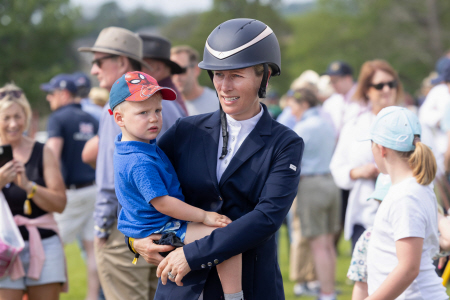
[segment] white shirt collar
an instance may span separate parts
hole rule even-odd
[[[260,112],[256,115],[251,118],[246,120],[238,121],[234,119],[227,114],[226,115],[228,127],[229,130],[233,130],[235,128],[241,128],[242,133],[243,132],[251,132],[254,128],[262,116],[264,111],[264,110],[261,104],[260,105]]]

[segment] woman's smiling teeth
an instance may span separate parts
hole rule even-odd
[[[238,97],[224,97],[222,98],[226,101],[235,101],[240,98]]]

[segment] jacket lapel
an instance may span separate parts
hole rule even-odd
[[[225,181],[246,161],[258,151],[263,147],[264,147],[265,143],[261,136],[266,135],[271,135],[272,121],[273,121],[267,110],[266,106],[262,104],[264,110],[263,114],[253,130],[250,133],[242,144],[237,152],[231,160],[229,165],[226,169],[222,176],[220,181],[219,186],[222,186]],[[217,155],[216,157],[216,164],[217,162]]]
[[[216,172],[217,168],[218,150],[220,130],[220,109],[212,114],[208,120],[204,123],[205,129],[205,133],[203,137],[203,147],[209,173],[218,192],[218,185]]]

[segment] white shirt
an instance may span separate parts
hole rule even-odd
[[[368,265],[368,281],[369,295],[374,293],[398,264],[395,242],[401,239],[411,237],[419,237],[424,239],[420,267],[420,273],[412,283],[397,299],[420,300],[431,299],[435,300],[448,299],[445,289],[442,285],[442,280],[436,274],[432,258],[439,250],[437,214],[437,203],[434,192],[430,186],[424,186],[417,183],[413,177],[391,186],[388,193],[382,202],[377,212],[371,237],[369,244],[367,261]]]
[[[353,233],[353,228],[356,223],[366,228],[372,227],[378,205],[377,201],[367,201],[367,199],[374,190],[375,186],[375,180],[367,179],[358,179],[354,180],[350,178],[350,171],[355,168],[370,163],[375,163],[372,152],[370,141],[359,142],[359,140],[364,138],[369,134],[371,125],[375,119],[375,115],[369,110],[368,110],[347,123],[342,130],[341,134],[330,164],[330,169],[337,186],[342,189],[350,190],[344,228],[344,235],[345,239],[350,239]]]
[[[438,169],[437,177],[445,172],[444,167],[444,154],[447,148],[447,135],[440,130],[439,126],[447,106],[450,102],[450,94],[448,86],[444,83],[442,83],[432,88],[426,98],[419,110],[419,120],[422,126],[422,133],[421,138],[422,142],[431,147],[432,150],[436,158]]]
[[[217,169],[216,173],[218,182],[219,182],[223,174],[230,163],[230,162],[242,144],[250,133],[254,128],[262,116],[264,111],[263,107],[260,105],[260,112],[252,118],[242,121],[238,121],[234,119],[228,115],[226,115],[227,120],[228,136],[228,152],[224,159],[219,159],[222,153],[223,142],[222,133],[222,128],[220,128],[219,143],[218,149],[217,164]]]

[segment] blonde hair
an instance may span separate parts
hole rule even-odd
[[[26,123],[25,131],[27,130],[31,121],[32,113],[30,105],[22,89],[17,86],[13,83],[8,83],[0,88],[0,93],[5,92],[9,92],[20,91],[21,93],[20,97],[17,98],[10,93],[7,93],[4,97],[0,99],[0,112],[10,107],[12,104],[17,103],[22,109],[25,115]]]
[[[109,93],[106,89],[98,87],[94,87],[90,89],[89,97],[92,101],[95,104],[102,107],[108,102],[109,98]]]
[[[422,185],[429,185],[435,178],[437,170],[437,166],[435,157],[433,153],[430,148],[418,140],[414,143],[416,147],[414,151],[406,152],[402,152],[396,151],[401,157],[408,158],[408,162],[412,170],[417,182]]]

